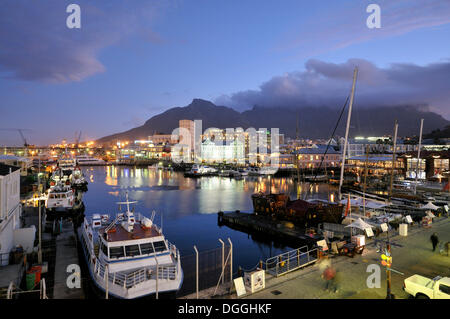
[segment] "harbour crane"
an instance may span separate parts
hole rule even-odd
[[[30,147],[30,144],[28,144],[26,139],[23,133],[25,131],[31,131],[30,129],[12,128],[2,128],[0,130],[9,131],[18,131],[20,135],[23,142],[23,145],[26,149],[29,145]]]
[[[79,142],[81,137],[82,132],[80,129],[78,136],[77,133],[79,132],[75,132],[75,149],[78,149],[79,146]]]

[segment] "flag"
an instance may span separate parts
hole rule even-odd
[[[345,218],[347,216],[351,208],[350,195],[349,195],[348,199],[348,203],[347,203],[344,215]]]

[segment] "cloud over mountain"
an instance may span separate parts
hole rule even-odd
[[[341,107],[350,91],[354,66],[358,66],[359,70],[355,98],[355,105],[366,107],[396,105],[414,105],[429,109],[450,118],[450,60],[435,63],[423,66],[411,64],[395,63],[386,68],[381,68],[367,60],[359,59],[350,59],[344,63],[336,64],[312,59],[305,62],[305,71],[297,71],[274,77],[262,84],[258,90],[250,90],[237,92],[228,96],[224,95],[216,99],[217,103],[234,107],[240,110],[250,108],[256,105],[266,107],[274,107],[278,106],[287,107],[314,106]]]

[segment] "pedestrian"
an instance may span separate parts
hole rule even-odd
[[[336,272],[333,267],[329,266],[327,266],[322,275],[322,277],[326,282],[325,290],[327,291],[331,291],[332,288],[334,288],[334,280],[336,273]]]
[[[433,252],[434,252],[437,245],[439,241],[437,234],[438,233],[434,233],[430,238],[431,241],[433,246]]]

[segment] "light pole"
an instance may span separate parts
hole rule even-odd
[[[40,169],[41,165],[40,154],[38,154],[39,163],[38,166],[38,195],[39,193],[38,200],[38,205],[39,223],[39,227],[38,225],[39,231],[39,235],[38,254],[38,263],[41,264],[42,264],[42,254],[41,235],[41,227],[42,223],[41,218],[41,199],[40,180]]]

